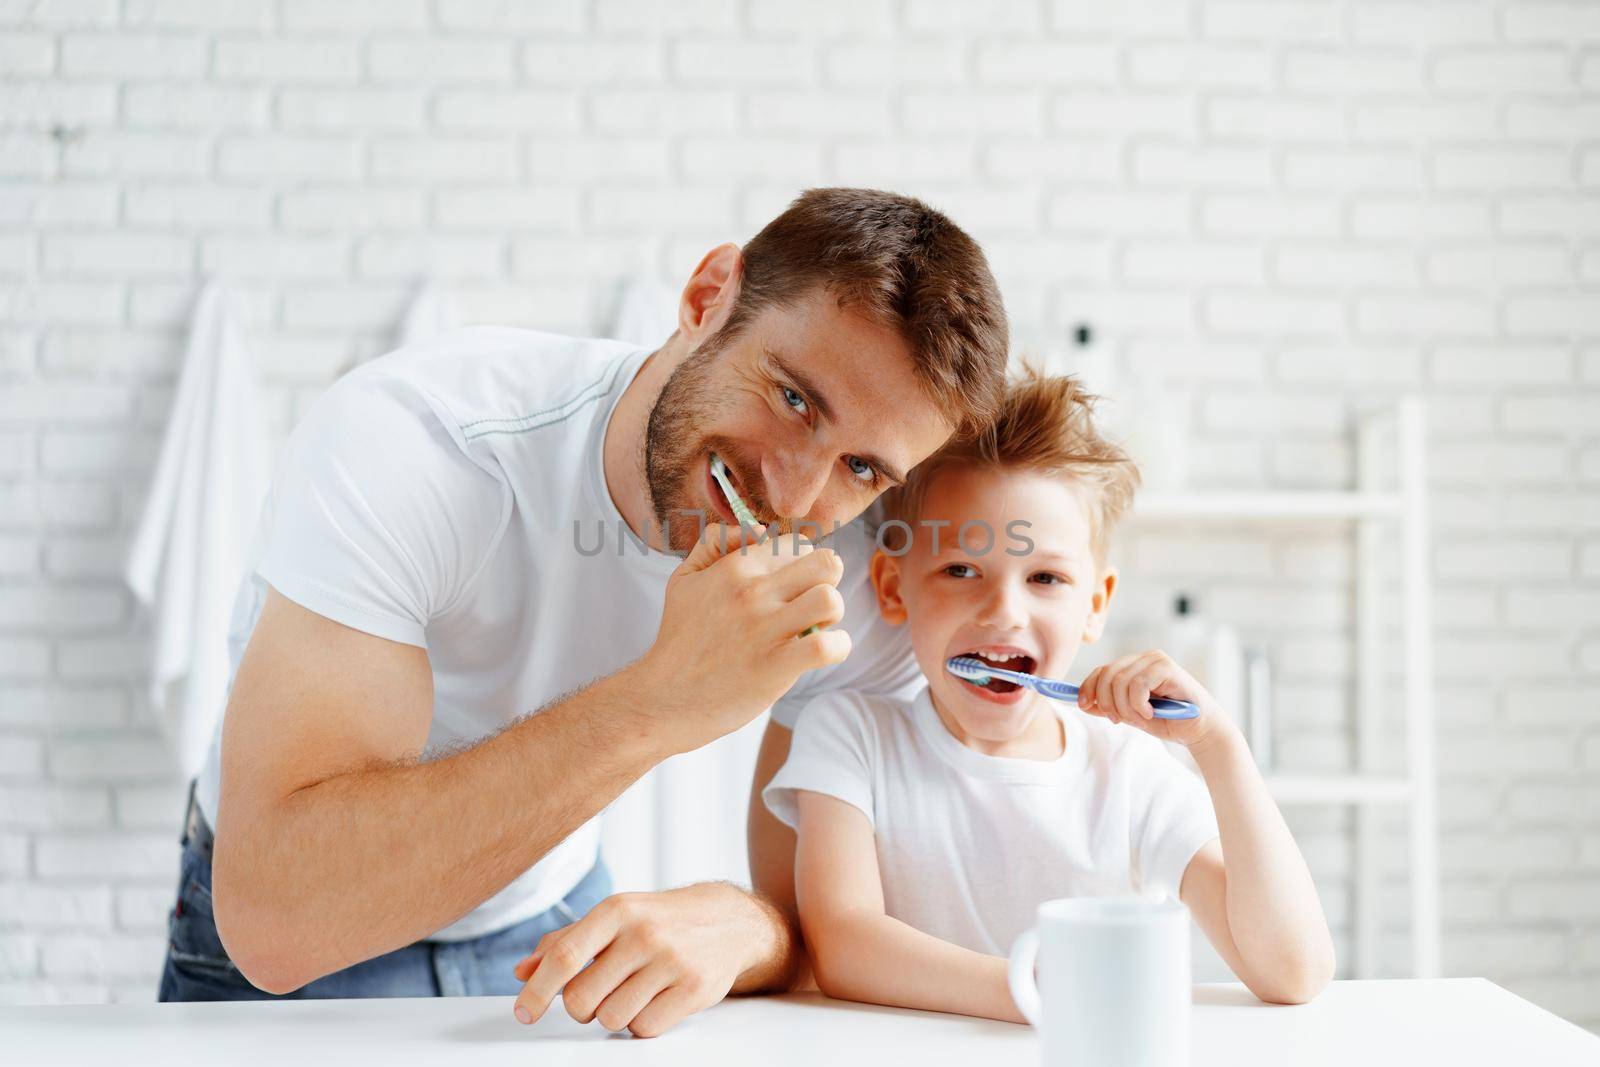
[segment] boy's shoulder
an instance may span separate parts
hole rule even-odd
[[[818,712],[825,714],[851,716],[866,719],[883,719],[909,715],[916,698],[916,692],[881,693],[853,687],[825,691],[811,698],[802,708],[802,715]]]
[[[903,732],[911,726],[916,693],[879,693],[857,688],[844,688],[820,693],[802,707],[796,726],[797,730],[845,730],[870,735],[876,739],[884,739]]]

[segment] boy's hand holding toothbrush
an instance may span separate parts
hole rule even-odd
[[[842,619],[845,602],[836,587],[844,568],[838,554],[793,534],[763,539],[764,527],[709,524],[692,552],[668,578],[661,624],[653,644],[636,665],[649,692],[641,694],[649,713],[666,717],[657,728],[673,738],[674,747],[686,752],[744,725],[788,691],[804,671],[841,662],[851,650],[849,633],[828,628]],[[796,637],[813,625],[818,631]]]
[[[1213,696],[1182,667],[1161,650],[1152,650],[1120,658],[1091,670],[1079,687],[1078,706],[1082,711],[1136,727],[1163,740],[1175,741],[1193,749],[1206,746],[1228,733],[1238,729],[1217,704]],[[1186,701],[1196,705],[1200,713],[1192,719],[1156,718],[1149,702],[1152,696]]]

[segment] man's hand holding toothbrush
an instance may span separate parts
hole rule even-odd
[[[763,539],[764,527],[732,527],[708,524],[695,548],[668,580],[661,624],[652,648],[635,664],[642,676],[656,680],[650,690],[652,713],[664,717],[657,727],[686,752],[743,726],[787,692],[803,672],[843,661],[851,649],[849,633],[828,628],[841,620],[845,604],[836,586],[843,574],[838,554],[792,534]],[[815,633],[795,638],[813,624],[821,627]]]

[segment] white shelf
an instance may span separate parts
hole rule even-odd
[[[1410,798],[1411,790],[1409,781],[1403,776],[1383,776],[1356,774],[1329,774],[1325,775],[1268,773],[1264,778],[1279,804],[1326,804],[1406,803]]]
[[[1193,491],[1189,492],[1155,492],[1137,497],[1130,514],[1131,520],[1206,519],[1227,521],[1285,519],[1356,519],[1400,516],[1404,509],[1400,494],[1347,491]]]

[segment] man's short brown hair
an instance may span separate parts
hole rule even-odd
[[[884,517],[902,520],[914,529],[928,489],[940,471],[957,466],[973,466],[998,471],[1015,470],[1041,473],[1084,485],[1092,528],[1092,545],[1097,561],[1104,563],[1112,529],[1130,506],[1141,479],[1136,464],[1122,448],[1099,433],[1092,410],[1098,397],[1088,394],[1072,376],[1047,376],[1024,364],[1020,376],[1007,385],[999,417],[970,440],[953,440],[910,472],[905,485],[885,494]]]
[[[952,417],[958,436],[970,436],[990,421],[999,409],[1009,348],[1007,319],[999,291],[979,245],[946,216],[914,198],[872,189],[818,188],[805,191],[743,247],[743,279],[734,308],[714,344],[738,336],[763,308],[795,305],[820,285],[837,298],[840,308],[856,308],[876,322],[896,329],[912,349],[917,377],[931,400]]]

